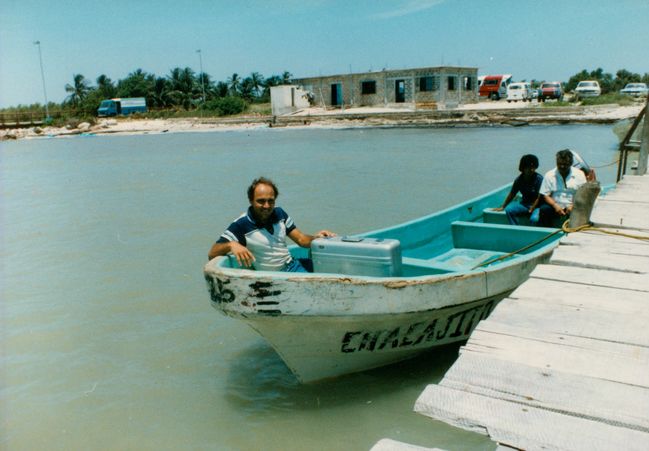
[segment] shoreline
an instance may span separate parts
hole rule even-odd
[[[244,116],[224,118],[204,118],[200,117],[160,119],[108,118],[97,119],[97,124],[81,123],[74,127],[37,127],[0,129],[0,140],[34,139],[100,135],[132,135],[195,132],[244,131],[283,127],[328,129],[351,128],[426,127],[470,127],[519,126],[539,124],[573,124],[584,123],[597,124],[612,123],[636,117],[644,107],[644,103],[628,106],[608,105],[555,107],[521,103],[514,104],[486,101],[447,110],[416,110],[408,108],[369,108],[365,107],[329,110],[312,108],[283,116]]]

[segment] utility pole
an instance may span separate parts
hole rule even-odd
[[[202,54],[201,49],[197,49],[199,50],[196,50],[199,56],[200,72],[202,92],[202,97],[203,107],[205,103],[205,95],[204,80],[203,73],[202,58]]]
[[[38,40],[33,43],[35,44],[38,48],[40,67],[44,94],[45,104],[46,117],[46,121],[48,121],[50,116],[49,113],[48,101],[47,97],[45,80],[44,73],[42,57],[40,42],[39,40]]]

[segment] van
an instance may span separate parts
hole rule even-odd
[[[482,97],[487,97],[493,100],[498,100],[501,98],[506,97],[507,93],[507,87],[510,83],[513,75],[507,74],[502,75],[489,75],[485,76],[479,90],[479,95]]]
[[[97,111],[97,115],[101,117],[123,115],[127,115],[135,113],[143,113],[147,112],[146,102],[145,98],[115,98],[102,101]]]
[[[515,102],[519,100],[524,101],[532,101],[532,91],[530,83],[524,82],[517,82],[515,83],[510,83],[507,88],[507,101],[510,102],[514,101]]]

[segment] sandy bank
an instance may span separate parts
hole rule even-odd
[[[417,110],[410,108],[371,108],[367,107],[338,109],[309,108],[285,117],[257,116],[226,118],[146,119],[122,118],[118,119],[99,119],[95,125],[83,123],[75,127],[37,127],[0,130],[0,140],[28,138],[65,137],[78,135],[121,134],[144,134],[247,130],[272,127],[335,128],[388,126],[463,126],[524,125],[538,123],[610,123],[635,117],[645,105],[640,103],[631,106],[606,105],[586,107],[579,106],[561,107],[543,106],[537,103],[514,103],[485,101],[475,104],[462,105],[451,110]]]

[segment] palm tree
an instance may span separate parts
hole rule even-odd
[[[227,80],[228,86],[229,84],[230,94],[233,95],[238,95],[240,89],[241,81],[240,77],[237,73],[233,73],[233,75]]]
[[[84,100],[90,89],[87,81],[83,75],[79,74],[74,74],[73,79],[73,85],[69,84],[65,84],[65,91],[71,94],[65,99],[71,104],[77,106]]]
[[[282,75],[282,84],[287,85],[287,84],[291,84],[291,79],[293,75],[289,72],[288,71],[284,71]]]
[[[138,69],[131,73],[124,79],[119,80],[117,86],[117,94],[121,97],[150,97],[154,91],[154,87],[156,80],[155,75],[146,73],[142,69]]]
[[[253,90],[256,96],[259,97],[261,89],[264,85],[264,77],[260,74],[257,72],[253,72],[250,76],[250,83]]]
[[[168,77],[169,81],[169,90],[167,94],[173,103],[187,109],[191,107],[193,100],[200,97],[200,87],[197,83],[195,75],[192,69],[188,67],[182,69],[178,67],[172,69]]]
[[[243,79],[240,85],[240,93],[241,97],[245,99],[250,102],[251,102],[254,96],[254,88],[253,83],[251,77],[247,77]]]
[[[107,98],[106,99],[114,97],[116,89],[111,79],[102,73],[96,80],[97,85],[97,89],[103,98]]]
[[[229,91],[229,87],[227,83],[222,81],[219,81],[214,88],[215,94],[218,97],[225,97],[228,95]]]

